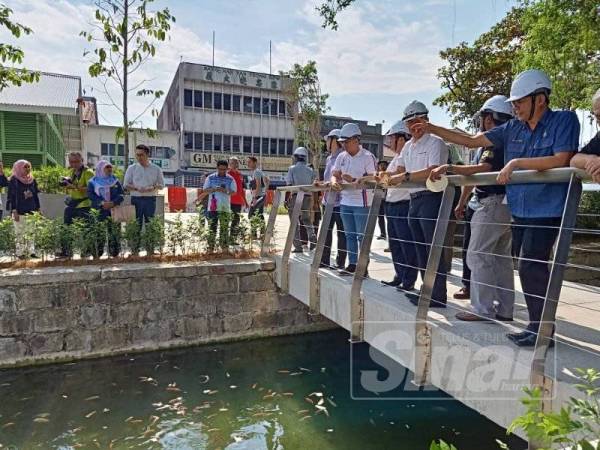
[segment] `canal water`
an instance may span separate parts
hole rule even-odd
[[[322,449],[358,450],[373,449],[428,449],[432,439],[441,438],[463,450],[497,449],[496,438],[509,443],[512,449],[526,448],[525,443],[457,401],[439,398],[440,393],[398,393],[398,400],[353,400],[352,396],[360,395],[360,377],[351,376],[351,366],[376,366],[366,344],[355,345],[351,354],[347,331],[326,332],[215,345],[35,368],[0,371],[0,448],[19,449],[219,449],[236,450],[283,449],[287,450]]]

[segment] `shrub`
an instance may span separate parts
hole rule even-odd
[[[51,194],[64,194],[65,190],[59,184],[61,177],[68,176],[69,170],[66,168],[59,166],[43,166],[38,169],[33,169],[33,175],[37,182],[40,192]]]
[[[13,221],[9,218],[6,218],[0,221],[0,253],[8,255],[14,257],[16,250],[16,239]]]
[[[153,217],[147,224],[146,222],[142,235],[142,246],[147,253],[147,255],[152,255],[156,251],[162,252],[164,244],[164,227],[160,217]]]
[[[138,221],[134,220],[125,224],[125,230],[123,236],[126,242],[128,248],[131,254],[138,254],[140,251],[142,246],[141,231]]]
[[[56,254],[60,244],[60,225],[57,221],[46,218],[38,212],[35,212],[27,217],[27,226],[30,239],[36,252],[40,254],[44,261],[47,256]]]
[[[600,192],[594,191],[587,191],[582,193],[581,201],[579,207],[577,221],[577,228],[592,229],[600,229]]]

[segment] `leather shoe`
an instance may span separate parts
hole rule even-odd
[[[447,307],[445,302],[440,302],[435,300],[431,300],[430,303],[430,308],[445,308]],[[419,299],[417,295],[416,298],[409,298],[409,300],[413,305],[418,306]]]
[[[515,342],[528,336],[532,335],[532,331],[527,330],[517,333],[509,333],[505,336],[511,341]]]
[[[382,285],[383,284],[387,286],[396,287],[400,285],[401,283],[402,282],[396,279],[394,279],[390,281],[382,281]]]
[[[513,321],[513,317],[504,317],[497,314],[496,313],[495,318],[497,321],[506,322],[511,322]]]
[[[456,319],[463,321],[473,322],[477,321],[482,322],[491,322],[491,319],[485,316],[480,315],[470,312],[465,311],[461,311],[455,315]]]
[[[303,249],[301,248],[295,248],[291,250],[291,253],[303,253]]]
[[[453,295],[453,298],[459,300],[465,300],[470,298],[470,294],[469,290],[463,287]]]
[[[517,346],[522,347],[531,347],[535,346],[537,338],[537,334],[529,334],[529,335],[521,339],[513,340],[513,341]],[[553,348],[555,344],[553,338],[549,343],[549,348]]]
[[[319,268],[330,268],[330,266],[324,263],[320,263],[319,266]]]
[[[339,270],[338,273],[342,276],[349,276],[353,275],[356,270],[356,265],[354,264],[349,264],[346,268]]]

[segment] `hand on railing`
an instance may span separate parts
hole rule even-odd
[[[446,174],[448,170],[448,164],[444,164],[432,170],[429,177],[432,181],[436,181],[442,179],[442,176]]]
[[[513,164],[515,160],[510,160],[499,173],[497,177],[497,182],[500,184],[504,185],[508,183],[515,168],[515,165]]]

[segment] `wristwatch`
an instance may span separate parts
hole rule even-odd
[[[405,172],[404,177],[404,181],[406,181],[406,182],[410,181],[410,179],[411,173],[409,172]]]

